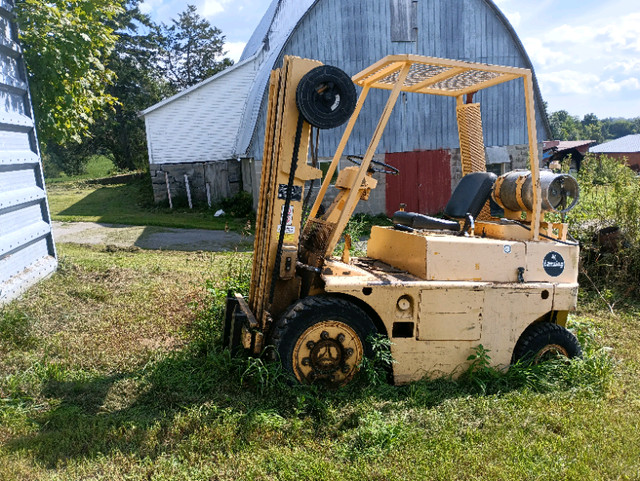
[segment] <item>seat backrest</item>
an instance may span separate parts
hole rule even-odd
[[[494,184],[497,178],[496,174],[489,172],[473,172],[463,177],[453,193],[444,210],[444,214],[452,218],[463,219],[469,214],[474,218],[476,218],[489,198]]]

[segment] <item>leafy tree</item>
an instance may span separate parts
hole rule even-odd
[[[88,132],[95,118],[107,111],[113,106],[116,99],[105,90],[114,80],[113,72],[105,66],[105,62],[115,45],[117,37],[108,21],[122,12],[121,0],[17,0],[15,9],[21,30],[21,40],[27,65],[38,131],[43,150],[50,144],[63,145],[70,142],[79,142]]]
[[[570,115],[567,111],[562,110],[552,113],[549,117],[549,119],[554,139],[561,140],[593,140],[600,143],[619,138],[631,134],[640,133],[640,117],[632,119],[615,118],[599,119],[596,115],[592,113],[585,115],[581,121],[577,116]]]
[[[225,58],[224,43],[225,38],[220,30],[212,25],[198,14],[194,5],[188,5],[185,11],[180,14],[170,27],[164,26],[165,41],[164,46],[164,61],[167,77],[177,91],[194,85],[234,64],[230,59]]]
[[[604,136],[602,130],[602,123],[595,114],[591,113],[584,116],[582,122],[582,136],[584,140],[593,140],[598,143],[602,143],[604,140]]]
[[[606,138],[610,139],[614,139],[629,135],[634,133],[634,123],[627,119],[618,118],[616,119],[606,119],[604,127],[605,133]]]
[[[577,140],[581,132],[581,125],[577,117],[570,115],[566,110],[562,110],[552,113],[549,117],[550,125],[554,139],[559,140]]]
[[[117,167],[126,170],[141,168],[147,164],[147,151],[144,121],[138,117],[138,112],[173,93],[168,83],[162,77],[162,70],[159,66],[162,39],[160,28],[152,22],[148,16],[141,13],[138,7],[141,0],[131,0],[127,3],[125,11],[114,20],[114,27],[118,33],[118,39],[109,61],[109,68],[115,72],[117,79],[106,91],[118,100],[113,113],[96,124],[92,131],[91,143],[96,151],[109,154]]]

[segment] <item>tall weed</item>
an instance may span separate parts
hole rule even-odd
[[[466,372],[461,376],[460,381],[467,384],[468,388],[481,394],[491,394],[522,389],[537,392],[550,392],[571,389],[601,395],[608,389],[612,381],[616,363],[610,353],[610,348],[599,345],[592,324],[586,321],[572,322],[572,327],[583,348],[583,357],[570,360],[560,358],[533,365],[526,363],[517,363],[505,371],[490,367],[490,351],[481,345],[477,346],[474,354],[469,357],[470,365]]]
[[[245,296],[249,293],[251,270],[251,256],[236,252],[225,256],[220,264],[212,268],[212,276],[205,281],[206,297],[202,300],[191,305],[196,313],[196,319],[191,326],[191,336],[194,341],[192,345],[198,351],[206,352],[217,343],[222,332],[225,305],[228,292],[236,292]]]
[[[618,301],[637,295],[640,284],[640,181],[635,172],[618,160],[605,156],[594,156],[588,155],[583,161],[578,177],[581,192],[579,204],[566,216],[571,232],[581,242],[581,286],[596,291],[611,311]]]

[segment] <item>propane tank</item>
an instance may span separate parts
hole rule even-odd
[[[520,211],[533,212],[533,199],[532,176],[531,172],[527,170],[514,170],[499,177],[495,183],[492,195],[494,201],[504,209],[512,211]],[[575,178],[567,174],[558,174],[543,169],[540,173],[541,195],[541,212],[557,212],[564,213],[569,211],[576,205],[579,195],[579,187]]]

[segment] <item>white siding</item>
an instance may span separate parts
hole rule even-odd
[[[220,161],[235,158],[234,148],[246,102],[256,74],[257,62],[251,61],[241,65],[231,67],[211,81],[204,83],[157,108],[144,114],[146,123],[150,162],[152,164]]]

